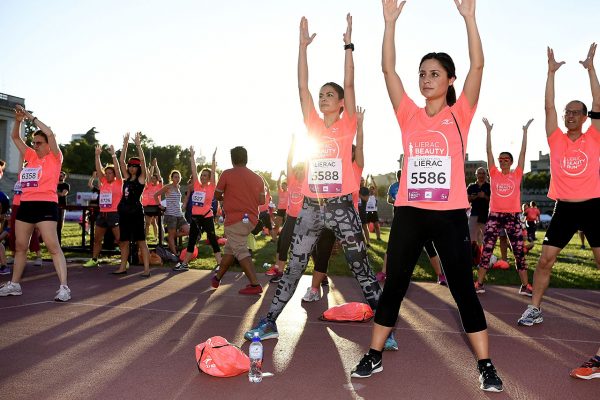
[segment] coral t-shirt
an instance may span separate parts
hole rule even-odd
[[[278,202],[277,209],[281,210],[286,209],[288,203],[289,197],[289,191],[287,190],[282,190],[278,189]]]
[[[62,151],[55,154],[51,151],[43,157],[39,158],[34,150],[28,147],[24,155],[24,159],[26,166],[21,170],[19,179],[22,187],[22,194],[21,201],[37,201],[58,202],[58,197],[56,189],[58,184],[63,158]]]
[[[223,209],[226,215],[224,223],[227,226],[239,222],[243,220],[244,214],[248,214],[249,223],[254,227],[258,221],[258,210],[261,194],[264,194],[265,189],[263,179],[245,166],[235,166],[232,168],[224,171],[221,175],[215,190],[223,193]]]
[[[215,187],[214,180],[210,179],[212,180],[205,185],[202,185],[201,182],[197,181],[194,182],[194,190],[191,195],[192,209],[192,215],[199,215],[208,218],[213,216],[212,206],[212,202],[214,197],[214,193]]]
[[[142,194],[142,204],[144,207],[149,206],[155,206],[160,203],[154,199],[154,194],[160,190],[164,186],[160,181],[155,184],[147,183]]]
[[[302,182],[297,179],[295,175],[291,174],[287,179],[288,187],[287,191],[288,193],[288,201],[286,215],[293,217],[298,217],[303,205],[304,197],[302,193]]]
[[[477,106],[472,107],[463,93],[453,106],[445,108],[433,117],[427,115],[425,109],[418,107],[405,93],[396,111],[396,116],[401,130],[404,153],[403,165],[399,191],[394,206],[411,206],[424,209],[438,210],[467,209],[469,205],[465,188],[464,161],[464,151],[467,146],[467,140],[471,121]],[[455,120],[459,123],[460,135]]]
[[[515,168],[515,170],[511,171],[507,174],[503,174],[497,167],[493,166],[489,169],[491,184],[490,209],[491,212],[513,213],[517,213],[521,211],[520,202],[520,188],[523,172],[520,167]]]
[[[531,207],[530,207],[525,210],[526,220],[526,221],[530,222],[538,220],[541,214],[540,210],[536,207],[537,208]]]
[[[316,111],[313,107],[308,116],[307,126],[309,138],[315,141],[316,149],[306,162],[306,178],[304,182],[302,192],[306,197],[315,198],[332,198],[352,193],[357,190],[358,185],[355,180],[352,165],[352,145],[356,132],[357,124],[356,115],[348,116],[346,112],[342,113],[341,118],[328,128],[325,125],[324,120],[319,117]]]
[[[99,202],[100,212],[117,212],[117,207],[121,199],[122,195],[122,179],[115,178],[112,183],[109,183],[105,177],[101,177],[99,181],[100,181],[100,191],[98,199]]]
[[[551,176],[548,197],[554,200],[581,200],[600,197],[600,164],[599,160],[600,154],[600,132],[591,124],[586,132],[573,142],[558,128],[547,138],[550,149],[550,160]]]

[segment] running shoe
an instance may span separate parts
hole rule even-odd
[[[476,281],[474,285],[476,293],[479,294],[483,294],[486,292],[485,289],[484,284],[477,281]]]
[[[269,281],[271,283],[278,283],[281,279],[283,276],[283,272],[278,272],[277,274],[272,277]]]
[[[0,266],[0,275],[7,275],[11,274],[11,268],[5,265],[1,265],[3,266]]]
[[[570,377],[588,380],[596,378],[600,378],[600,356],[595,356],[597,357],[593,357],[588,361],[584,362],[580,367],[575,369],[570,372]]]
[[[257,326],[254,328],[246,332],[244,336],[246,340],[251,341],[253,337],[255,332],[258,332],[261,340],[264,340],[278,338],[279,334],[278,333],[277,327],[275,322],[269,320],[265,317],[266,318],[261,318]]]
[[[86,263],[83,264],[83,267],[86,268],[97,267],[99,263],[98,262],[98,261],[93,259],[89,259]]]
[[[497,374],[496,370],[491,362],[487,362],[484,366],[478,366],[479,371],[480,375],[479,374],[480,389],[485,391],[496,392],[503,392],[503,382]]]
[[[351,377],[360,378],[365,378],[370,377],[374,373],[378,373],[383,371],[382,360],[381,358],[376,361],[374,356],[367,353],[363,357],[356,367],[351,371]]]
[[[274,276],[278,274],[279,272],[279,270],[276,265],[272,265],[265,273],[265,275],[270,276]]]
[[[518,293],[523,296],[525,296],[532,297],[533,291],[533,289],[531,284],[526,284],[528,285],[521,285]]]
[[[178,262],[173,269],[173,271],[177,272],[181,272],[188,271],[189,269],[189,267],[187,263],[183,262]]]
[[[535,324],[543,323],[543,318],[542,314],[541,309],[536,307],[532,305],[528,305],[527,309],[523,313],[521,317],[518,321],[518,325],[527,326],[531,326]]]
[[[212,288],[217,289],[219,287],[220,283],[220,279],[217,278],[216,274],[212,277],[211,282],[211,284]]]
[[[306,294],[303,296],[302,301],[307,302],[313,302],[317,301],[321,299],[321,296],[319,290],[315,290],[314,291],[312,287],[308,287],[310,288],[307,288]]]
[[[254,286],[250,284],[249,284],[244,288],[239,290],[238,292],[239,294],[248,295],[256,295],[261,294],[263,290],[262,289],[261,285]]]
[[[67,301],[71,299],[71,293],[69,288],[65,285],[60,285],[59,290],[55,293],[57,293],[54,299],[56,301],[66,302]]]
[[[437,278],[437,284],[444,286],[449,286],[447,285],[447,281],[445,275],[445,274],[439,274]]]
[[[386,339],[384,346],[384,351],[398,351],[398,345],[393,333],[394,332],[390,332],[390,334]]]
[[[10,281],[8,281],[0,287],[0,296],[7,296],[11,295],[15,296],[22,295],[21,285],[18,283],[14,283]]]

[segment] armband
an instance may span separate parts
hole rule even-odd
[[[596,111],[589,111],[588,113],[588,117],[592,119],[600,119],[600,112]]]
[[[345,44],[344,46],[344,50],[348,50],[349,49],[353,51],[354,51],[354,44],[352,43],[348,43],[350,44]]]

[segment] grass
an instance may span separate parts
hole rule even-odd
[[[580,249],[579,238],[575,235],[559,256],[554,266],[550,286],[560,288],[575,288],[600,290],[600,269],[597,268],[590,248]],[[269,242],[271,237],[257,236],[257,248],[253,255],[254,262],[260,274],[263,270],[261,266],[265,263],[272,264],[275,260],[276,245]],[[389,236],[389,228],[382,228],[381,241],[372,240],[368,253],[370,263],[376,273],[381,270]],[[520,281],[514,267],[514,260],[509,250],[509,262],[512,268],[508,270],[490,270],[486,277],[487,284],[508,285],[519,285]],[[199,247],[199,256],[189,264],[191,268],[209,270],[214,268],[215,262],[211,248],[203,240]],[[422,252],[413,274],[413,281],[435,281],[436,277],[426,254]],[[66,222],[63,229],[63,246],[76,246],[81,244],[81,229],[79,224]],[[332,275],[351,276],[350,271],[346,264],[342,250],[338,254],[334,254],[330,260],[328,273]],[[541,251],[541,240],[545,232],[538,230],[536,246],[526,255],[530,283],[533,279],[533,273]],[[65,251],[66,258],[84,258],[91,257],[89,253]],[[108,257],[102,256],[105,260],[117,264],[118,255]],[[311,274],[314,266],[311,259],[305,273]],[[217,230],[217,235],[221,236],[224,232],[222,227]],[[149,244],[156,242],[151,233]],[[497,246],[495,254],[499,257],[499,251]],[[43,257],[48,258],[49,254],[45,252]]]

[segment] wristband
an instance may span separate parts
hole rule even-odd
[[[588,113],[588,117],[592,119],[600,119],[600,112],[596,111],[589,111]]]
[[[350,44],[345,44],[344,46],[344,50],[348,50],[349,49],[353,51],[354,51],[354,44],[352,43],[348,43]]]

